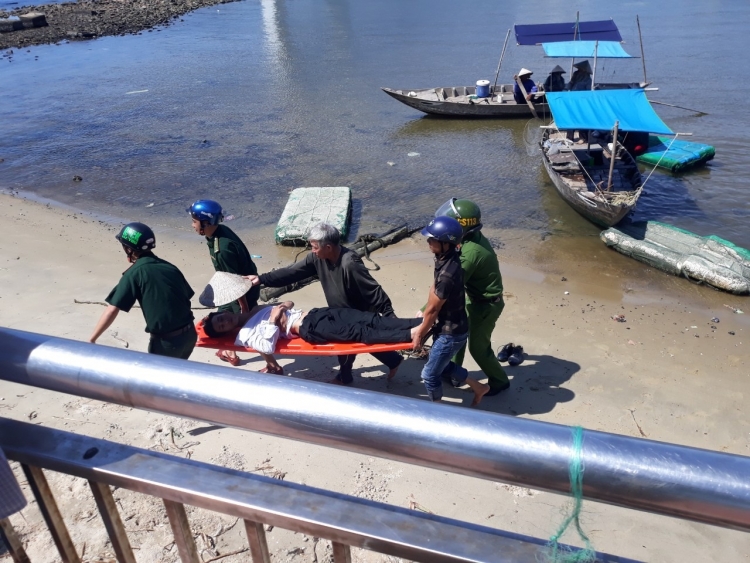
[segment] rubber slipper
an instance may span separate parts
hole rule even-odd
[[[231,356],[225,355],[225,351],[220,350],[216,352],[216,356],[221,360],[229,363],[233,366],[236,367],[240,365],[240,361],[239,357],[235,356]]]
[[[282,367],[280,366],[277,368],[267,366],[259,370],[259,373],[268,373],[278,375],[284,375],[284,372]]]

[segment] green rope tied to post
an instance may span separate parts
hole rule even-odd
[[[549,543],[548,563],[591,563],[595,561],[596,555],[587,536],[580,525],[580,515],[583,499],[582,494],[584,468],[582,459],[583,427],[577,426],[572,428],[573,437],[572,452],[569,465],[569,475],[571,486],[571,495],[573,499],[572,507],[569,507],[567,515],[555,534],[551,537]],[[558,541],[564,534],[571,523],[574,523],[579,536],[585,547],[579,550],[571,550],[567,547],[559,545]]]

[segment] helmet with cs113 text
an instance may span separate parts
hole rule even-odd
[[[155,235],[151,228],[144,224],[139,222],[133,222],[124,226],[116,236],[116,239],[123,245],[133,250],[140,251],[147,251],[152,250],[155,246]]]
[[[198,200],[191,205],[186,211],[191,215],[191,217],[201,222],[205,222],[211,225],[218,225],[224,218],[222,207],[218,202],[211,200]]]
[[[463,235],[463,231],[461,226],[456,219],[446,216],[438,216],[431,221],[421,232],[422,235],[431,238],[433,238],[441,242],[447,242],[455,245],[460,243]]]
[[[436,211],[435,216],[447,216],[456,219],[462,227],[464,235],[482,229],[481,214],[479,206],[471,200],[463,199],[451,198]]]

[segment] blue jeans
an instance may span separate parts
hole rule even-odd
[[[430,400],[437,401],[443,397],[442,383],[442,377],[451,377],[461,383],[467,379],[468,373],[466,369],[453,363],[451,359],[464,345],[467,341],[468,333],[457,335],[441,334],[434,339],[429,358],[422,371],[421,377],[425,384]]]

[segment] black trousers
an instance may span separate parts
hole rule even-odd
[[[393,317],[383,317],[375,313],[365,312],[347,308],[320,308],[310,310],[300,326],[300,336],[305,340],[312,343],[357,342],[368,344],[407,342],[411,340],[411,328],[421,324],[421,319],[417,318],[402,319]],[[340,372],[336,377],[344,383],[349,383],[353,380],[352,371],[355,355],[339,355]],[[396,367],[402,362],[402,356],[394,351],[371,354],[391,369]]]

